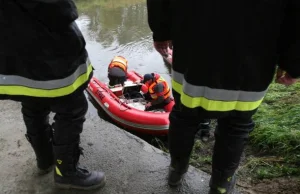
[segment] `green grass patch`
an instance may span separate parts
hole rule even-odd
[[[257,153],[265,155],[262,157],[249,160],[249,167],[253,168],[252,172],[254,172],[255,176],[259,178],[270,178],[288,175],[300,175],[300,170],[296,166],[300,164],[300,82],[292,86],[286,87],[275,83],[271,84],[268,92],[262,104],[254,117],[256,124],[255,130],[251,134],[251,146]],[[265,156],[274,156],[278,158],[282,158],[280,161],[266,160],[270,158]]]
[[[212,161],[212,153],[211,155],[212,144],[202,143],[201,140],[197,139],[196,138],[195,142],[190,160],[190,165],[195,166],[193,167],[199,168],[204,171],[210,173]]]
[[[286,158],[279,157],[273,156],[267,156],[261,157],[251,156],[247,158],[247,160],[240,166],[239,170],[239,174],[244,174],[244,175],[259,179],[263,179],[267,178],[268,179],[286,176],[299,176],[300,174],[300,170],[296,164],[290,163],[288,159]]]

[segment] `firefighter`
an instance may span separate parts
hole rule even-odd
[[[0,24],[2,28],[0,32],[1,41],[0,48],[0,99],[9,99],[21,102],[21,110],[27,131],[26,136],[36,155],[37,166],[41,173],[48,173],[54,168],[54,181],[58,188],[93,189],[105,186],[105,174],[100,171],[89,171],[78,166],[78,162],[83,150],[80,146],[80,135],[82,131],[88,106],[84,91],[93,75],[93,68],[88,58],[88,54],[85,48],[85,40],[75,21],[78,17],[77,10],[73,0],[47,1],[40,0],[14,1],[1,1],[0,12]],[[55,112],[54,123],[49,123],[49,112]]]
[[[125,80],[126,82],[127,76],[128,62],[124,57],[120,56],[115,56],[109,65],[108,70],[109,86],[110,88],[115,86],[118,85],[122,85],[123,87]]]
[[[144,93],[145,99],[151,101],[146,104],[145,110],[148,111],[156,109],[163,109],[167,112],[170,112],[174,104],[174,102],[172,98],[171,97],[171,92],[167,82],[159,74],[153,73],[149,73],[151,74],[145,74],[142,82],[145,86],[146,87],[142,87],[142,92]]]
[[[170,114],[169,147],[171,158],[168,181],[170,186],[177,186],[181,184],[183,176],[188,170],[189,159],[194,143],[194,138],[200,119],[218,119],[218,124],[215,133],[215,142],[212,160],[212,173],[210,181],[210,194],[221,193],[227,194],[232,192],[236,181],[235,173],[240,161],[241,155],[249,137],[249,133],[253,130],[255,125],[252,118],[261,103],[274,76],[278,64],[277,82],[287,85],[294,83],[300,75],[300,29],[295,24],[300,20],[300,2],[293,0],[266,1],[256,0],[247,0],[225,1],[218,0],[208,1],[190,1],[186,2],[166,0],[147,0],[148,18],[149,26],[153,33],[154,46],[162,55],[166,55],[171,42],[173,46],[172,82],[172,91],[176,102]],[[200,26],[199,30],[195,29],[195,24]]]

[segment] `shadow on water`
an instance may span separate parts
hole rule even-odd
[[[88,99],[95,108],[96,108],[98,116],[102,119],[113,124],[118,127],[140,138],[144,140],[155,147],[164,151],[168,151],[168,139],[167,135],[162,136],[158,136],[147,134],[142,133],[128,129],[112,121],[112,120],[107,114],[93,98],[88,94],[87,93],[87,97]]]

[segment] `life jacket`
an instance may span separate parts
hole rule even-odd
[[[126,60],[125,58],[121,56],[117,56],[115,57],[114,57],[109,65],[108,69],[110,69],[114,67],[118,67],[122,69],[123,70],[125,71],[123,72],[127,72],[128,64],[127,58]]]
[[[148,88],[149,93],[152,99],[154,99],[154,100],[158,98],[158,96],[156,92],[154,90],[155,86],[159,83],[163,84],[164,88],[163,92],[162,92],[164,99],[166,99],[170,97],[171,93],[170,89],[167,82],[159,75],[158,74],[154,74],[154,81]]]

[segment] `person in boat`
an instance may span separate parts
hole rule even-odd
[[[171,93],[170,88],[168,84],[163,77],[158,74],[154,73],[149,73],[151,74],[145,74],[143,78],[142,82],[145,86],[141,89],[144,94],[145,99],[151,101],[146,104],[145,110],[148,111],[156,109],[163,109],[167,112],[170,112],[174,104],[173,98],[171,98]]]
[[[110,63],[108,67],[108,74],[109,82],[108,87],[111,88],[115,87],[116,86],[124,86],[124,82],[126,81],[127,77],[128,62],[127,59],[122,56],[115,56]]]

